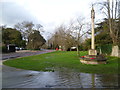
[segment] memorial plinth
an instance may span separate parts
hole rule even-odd
[[[80,58],[80,62],[84,64],[106,64],[106,58],[104,56],[100,55],[87,55],[85,56]]]
[[[97,55],[97,50],[94,49],[90,49],[88,52],[89,55]]]
[[[95,50],[95,42],[94,29],[94,23],[95,13],[93,8],[92,6],[91,15],[92,24],[92,28],[91,32],[92,30],[91,41],[91,48],[88,52],[88,55],[84,56],[83,55],[80,59],[80,62],[84,64],[106,64],[106,60],[108,60],[102,55],[98,55],[97,50]]]

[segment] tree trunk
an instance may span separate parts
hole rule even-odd
[[[77,44],[77,54],[80,58],[79,46]]]
[[[118,58],[119,54],[119,50],[118,43],[118,38],[116,34],[115,33],[115,28],[116,28],[115,26],[116,22],[115,24],[116,16],[117,7],[117,3],[116,1],[115,14],[115,19],[114,21],[113,14],[113,6],[114,8],[113,4],[114,4],[113,0],[112,1],[112,12],[110,12],[110,0],[107,0],[108,5],[107,10],[108,8],[108,15],[109,25],[110,35],[112,39],[113,44],[111,56],[117,56]]]
[[[118,45],[112,47],[112,51],[111,56],[113,56],[120,57],[120,51]]]

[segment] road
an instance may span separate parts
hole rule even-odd
[[[0,70],[0,76],[3,76],[1,77],[0,78],[1,81],[0,82],[2,81],[2,83],[0,83],[0,88],[2,84],[2,88],[5,88],[2,90],[6,89],[5,90],[8,88],[21,88],[21,86],[29,87],[31,85],[26,85],[24,84],[28,84],[29,80],[31,80],[31,77],[35,76],[33,75],[37,73],[37,74],[40,72],[27,70],[19,69],[3,65],[2,64],[3,61],[8,60],[14,58],[24,57],[29,56],[41,54],[46,53],[52,52],[55,50],[48,50],[38,51],[22,50],[23,51],[18,51],[14,53],[12,53],[2,54],[2,58],[1,59],[3,60],[0,60],[0,67],[1,65]],[[2,66],[2,71],[1,69]],[[33,77],[32,79],[34,79]]]
[[[23,57],[35,55],[46,53],[55,51],[53,50],[46,50],[38,51],[24,50],[20,50],[22,51],[18,51],[14,53],[12,53],[2,54],[2,60],[12,59],[13,58]]]

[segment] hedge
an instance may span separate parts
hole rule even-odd
[[[97,46],[97,50],[100,51],[100,48],[103,55],[104,54],[110,55],[112,51],[112,44],[104,44],[106,45],[101,45]]]

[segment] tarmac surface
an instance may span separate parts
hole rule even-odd
[[[2,77],[2,88],[22,88],[20,87],[25,86],[26,88],[30,86],[29,83],[30,85],[29,81],[31,80],[30,78],[34,76],[34,74],[38,73],[37,74],[41,72],[27,70],[19,69],[7,66],[2,64],[3,61],[8,60],[14,58],[24,57],[29,56],[41,54],[46,53],[52,52],[55,50],[50,50],[36,51],[24,50],[20,50],[22,51],[18,51],[14,53],[12,53],[2,54],[2,58],[1,59],[3,60],[0,60],[0,67],[1,65],[0,70],[2,67],[2,71],[1,69],[0,73]],[[32,79],[34,79],[33,77]],[[27,84],[29,85],[26,85]]]
[[[23,57],[35,55],[46,53],[55,51],[53,50],[46,50],[38,51],[24,50],[19,50],[21,51],[17,51],[13,53],[10,53],[2,54],[2,60],[5,60],[13,58]]]

